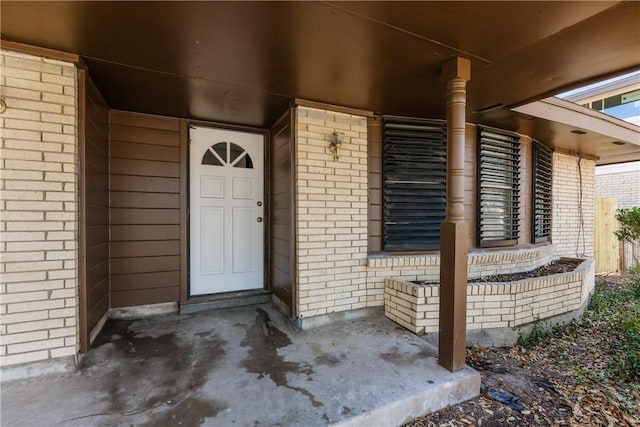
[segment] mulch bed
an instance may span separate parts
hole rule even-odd
[[[611,358],[609,350],[612,338],[596,324],[574,324],[561,333],[551,334],[542,345],[533,346],[528,350],[518,345],[507,348],[485,348],[477,346],[467,349],[467,363],[481,374],[483,387],[479,397],[463,403],[445,408],[437,412],[408,423],[403,427],[449,426],[640,426],[640,385],[608,380],[602,376]],[[597,276],[596,290],[622,289],[629,283],[628,276]],[[511,397],[511,401],[499,402],[496,397]]]
[[[484,277],[469,280],[468,283],[487,282],[510,282],[530,278],[546,276],[554,274],[570,272],[579,266],[584,261],[579,259],[562,258],[548,264],[527,272],[508,274],[503,274]],[[413,281],[412,283],[423,285],[437,284],[437,282],[417,281]]]
[[[526,279],[529,278],[540,277],[555,274],[571,272],[583,262],[583,260],[566,258],[562,258],[548,264],[527,272],[508,274],[502,274],[469,280],[469,282],[508,282]]]

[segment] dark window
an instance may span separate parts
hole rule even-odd
[[[446,129],[444,121],[438,121],[385,117],[383,132],[383,246],[386,251],[424,250],[438,249],[440,241],[440,226],[445,216],[446,150]]]
[[[478,167],[478,243],[480,247],[513,245],[517,243],[519,228],[519,169],[520,147],[519,136],[510,133],[483,128],[479,128],[477,149]]]
[[[216,157],[210,149],[208,149],[203,156],[202,163],[203,164],[205,165],[222,166],[222,162]]]
[[[533,209],[532,216],[532,241],[536,243],[548,241],[551,235],[552,188],[552,150],[537,141],[533,141],[533,149],[532,204]]]
[[[253,168],[253,164],[251,159],[247,152],[241,147],[233,143],[227,142],[220,142],[207,149],[203,156],[202,164],[208,165],[219,166],[230,165],[237,168]]]
[[[223,143],[218,143],[214,145],[211,147],[220,157],[223,163],[227,163],[228,162],[227,155],[227,143],[225,142],[221,142]]]
[[[597,100],[592,102],[591,105],[592,105],[591,108],[598,111],[603,109],[603,100],[601,99],[602,100]]]

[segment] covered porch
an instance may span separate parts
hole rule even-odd
[[[183,315],[171,315],[135,321],[109,321],[77,371],[3,383],[1,390],[3,425],[113,426],[118,425],[154,426],[164,425],[207,426],[312,426],[339,425],[343,426],[400,425],[418,416],[475,397],[481,376],[470,368],[452,374],[437,364],[436,350],[420,338],[400,328],[384,317],[381,309],[371,311],[366,318],[346,318],[326,327],[302,331],[295,329],[271,303]]]
[[[331,422],[365,419],[367,412],[424,392],[421,404],[446,404],[428,384],[440,378],[467,378],[461,398],[478,391],[477,377],[464,367],[468,247],[486,251],[476,230],[477,214],[476,131],[482,126],[508,133],[522,156],[522,180],[521,229],[505,242],[513,252],[561,242],[560,233],[539,243],[531,229],[531,145],[534,140],[570,159],[582,182],[582,167],[640,157],[640,147],[633,132],[610,135],[600,126],[538,117],[512,109],[580,84],[637,68],[639,5],[633,2],[460,3],[310,2],[252,3],[36,3],[2,2],[2,48],[9,52],[3,64],[17,74],[3,76],[8,95],[3,125],[12,131],[8,169],[36,173],[37,177],[17,178],[16,191],[26,191],[37,180],[66,189],[68,199],[45,200],[44,186],[29,194],[44,201],[32,218],[50,219],[50,211],[68,210],[63,222],[28,224],[17,201],[11,201],[17,227],[31,230],[33,241],[58,239],[45,249],[31,249],[32,268],[16,243],[10,246],[14,262],[7,302],[7,365],[87,354],[79,374],[64,374],[62,385],[89,387],[86,376],[104,379],[78,410],[98,423],[116,416],[131,417],[131,423],[152,423],[193,411],[222,425],[237,418],[247,404],[242,389],[247,386],[265,398],[264,408],[295,400],[302,412],[260,410],[260,422],[287,424]],[[195,154],[190,135],[194,127],[258,135],[263,157],[259,197],[250,197],[254,210],[246,223],[256,227],[257,266],[249,294],[232,295],[249,302],[269,298],[286,318],[268,305],[135,322],[115,335],[102,327],[118,312],[127,315],[189,311],[197,304],[225,306],[228,290],[194,292],[194,257],[202,252],[193,246],[195,194],[213,195],[222,187],[193,187],[194,162],[237,165],[229,144],[222,155],[211,143]],[[383,245],[382,124],[386,117],[434,120],[446,136],[447,174],[438,197],[448,204],[441,240],[416,254]],[[424,260],[434,255],[440,279],[440,363],[456,373],[445,375],[432,348],[382,319],[354,320],[302,332],[288,328],[286,317],[299,326],[317,326],[333,315],[383,306],[385,277],[425,275]],[[140,381],[109,383],[110,363]],[[144,385],[170,390],[150,397],[123,393]],[[187,368],[187,373],[165,384],[156,370]],[[38,324],[22,312],[64,317],[64,321]],[[4,404],[29,389],[27,382],[13,384]],[[344,137],[341,158],[329,146],[340,133]],[[376,400],[361,394],[375,375]],[[81,425],[84,421],[60,414],[60,421]],[[370,375],[353,377],[361,363]],[[51,226],[78,232],[60,236]],[[238,387],[223,394],[215,394],[230,383]],[[575,232],[563,240],[571,251]],[[583,256],[592,249],[583,237]],[[565,184],[575,194],[575,181]],[[437,407],[421,407],[418,415]]]

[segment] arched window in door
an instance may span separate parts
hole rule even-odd
[[[253,167],[253,163],[251,158],[247,152],[243,148],[236,144],[231,142],[220,142],[213,145],[206,150],[201,161],[203,165],[221,166],[252,169]]]

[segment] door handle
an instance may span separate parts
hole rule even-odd
[[[264,220],[263,219],[262,217],[258,217],[257,220],[258,223],[260,223]]]

